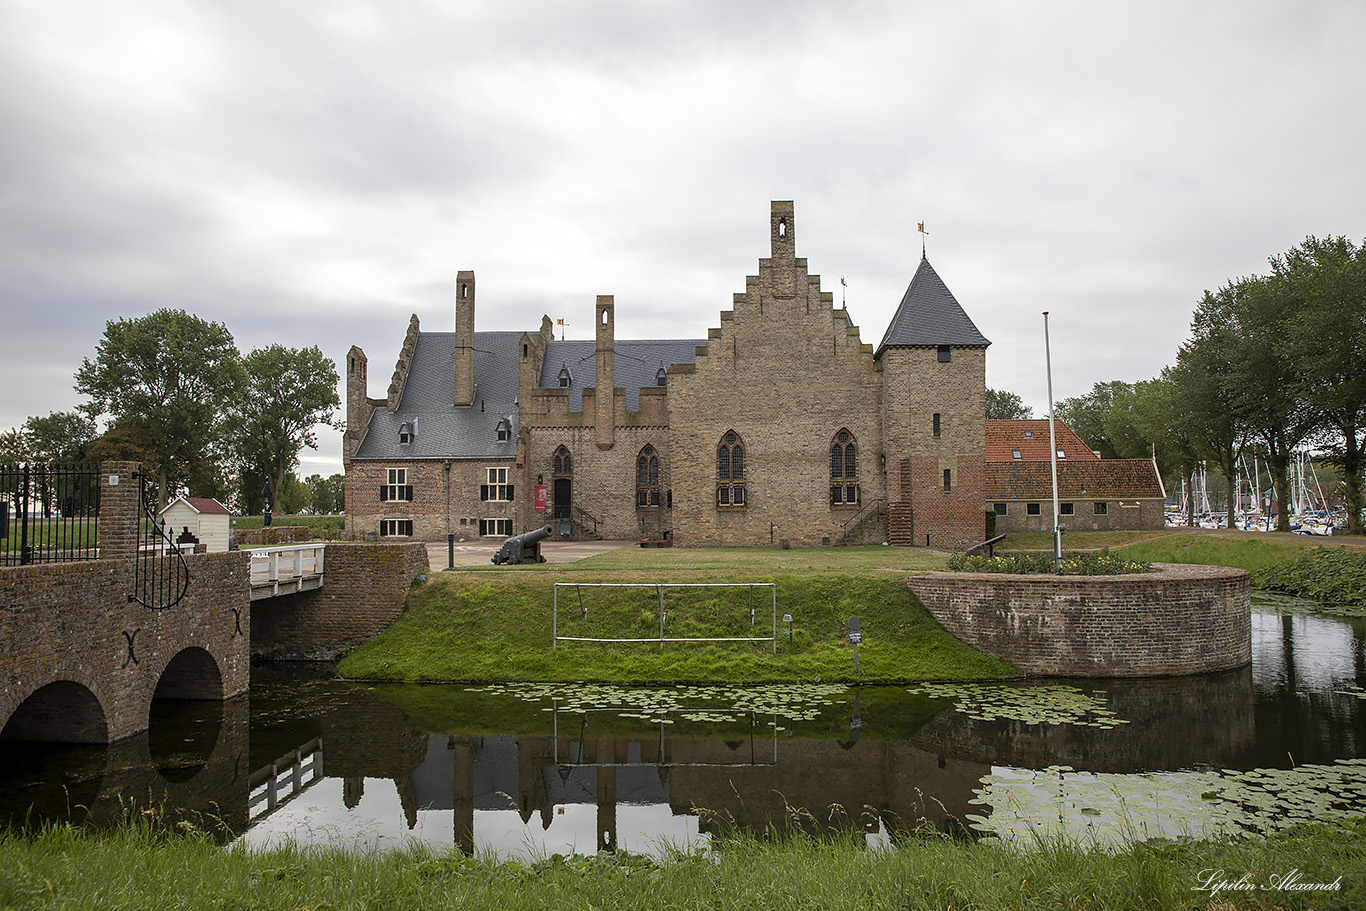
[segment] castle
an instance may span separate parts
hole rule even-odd
[[[424,332],[413,315],[386,398],[368,397],[366,354],[354,345],[346,356],[347,426],[343,443],[347,529],[356,536],[434,541],[508,536],[550,524],[558,537],[667,540],[679,546],[876,543],[961,549],[983,540],[985,525],[985,353],[990,345],[924,257],[879,344],[867,344],[797,252],[793,202],[773,201],[770,214],[770,253],[703,339],[617,340],[612,295],[596,297],[593,341],[556,341],[547,316],[536,331],[475,331],[475,273],[462,270],[456,279],[455,332]]]

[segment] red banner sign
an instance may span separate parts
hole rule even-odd
[[[544,486],[536,486],[534,489],[534,508],[537,513],[544,513],[547,509],[547,488]]]

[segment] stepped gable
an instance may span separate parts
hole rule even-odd
[[[927,260],[923,257],[877,350],[878,358],[887,347],[917,347],[946,345],[962,347],[987,347],[991,342],[983,336]]]
[[[1154,465],[1150,460],[1140,459],[1087,460],[1057,462],[1059,497],[1063,499],[1133,499],[1162,498],[1164,493]],[[1025,461],[986,462],[985,494],[988,500],[1009,500],[1052,499],[1051,464],[1047,461]]]
[[[1049,444],[1050,435],[1048,419],[1030,419],[987,420],[985,434],[985,457],[987,462],[1008,461],[1050,461]],[[1071,461],[1094,461],[1100,459],[1065,422],[1058,420],[1055,424],[1057,448],[1065,453],[1064,458]],[[1016,450],[1020,452],[1020,458],[1016,459],[1013,454]]]
[[[451,367],[455,353],[456,332],[419,332],[416,337],[401,394],[392,411],[376,408],[354,458],[383,460],[474,458],[512,458],[516,452],[518,344],[522,333],[515,331],[484,331],[474,333],[474,402],[467,406],[454,406],[454,373]],[[497,423],[510,417],[512,426],[507,441],[497,440]],[[400,431],[406,423],[411,429],[416,422],[410,442],[400,443]]]

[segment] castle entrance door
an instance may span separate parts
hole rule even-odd
[[[567,519],[571,518],[572,503],[571,498],[571,478],[554,478],[553,483],[553,517]]]

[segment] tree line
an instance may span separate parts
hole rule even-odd
[[[1233,279],[1215,291],[1205,291],[1194,310],[1189,337],[1157,377],[1134,383],[1111,381],[1095,383],[1089,394],[1056,402],[1055,413],[1105,458],[1156,458],[1169,477],[1187,477],[1203,462],[1215,465],[1226,481],[1229,504],[1236,502],[1235,485],[1244,456],[1256,456],[1270,465],[1279,529],[1289,528],[1291,462],[1296,451],[1311,448],[1341,471],[1349,533],[1362,534],[1363,461],[1366,457],[1366,248],[1343,237],[1310,237],[1284,254],[1270,257],[1268,273]],[[1014,394],[990,390],[987,406],[1003,416],[1019,417],[1023,403]],[[1236,521],[1230,508],[1228,526]]]
[[[262,490],[269,479],[276,496],[276,510],[334,512],[342,510],[342,474],[298,480],[293,473],[304,448],[317,449],[316,426],[340,427],[337,367],[316,347],[291,348],[276,343],[241,355],[227,327],[180,310],[163,309],[142,317],[109,321],[93,358],[85,357],[74,376],[74,388],[89,400],[74,410],[27,418],[23,426],[0,433],[0,463],[136,460],[156,476],[159,507],[176,493],[218,498],[244,515],[262,511]]]

